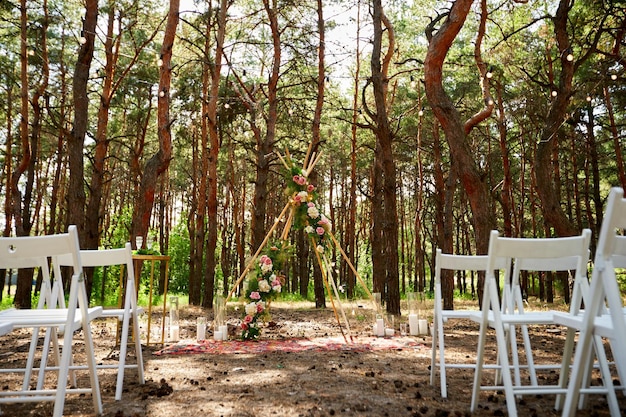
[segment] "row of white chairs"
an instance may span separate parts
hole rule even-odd
[[[139,338],[138,315],[141,311],[137,306],[132,256],[130,244],[121,249],[99,250],[80,250],[77,229],[72,224],[67,233],[44,236],[10,237],[0,237],[0,269],[13,270],[25,268],[36,268],[41,276],[41,287],[38,304],[35,309],[11,309],[0,311],[0,336],[21,328],[32,328],[32,336],[25,368],[15,368],[7,364],[1,364],[0,372],[24,374],[21,388],[0,391],[0,403],[33,402],[54,401],[53,417],[62,417],[66,395],[71,393],[90,394],[96,414],[102,414],[102,401],[97,370],[103,368],[117,367],[116,400],[121,400],[125,369],[136,368],[139,382],[144,383],[142,350]],[[83,271],[84,267],[112,266],[117,264],[126,271],[126,285],[123,308],[113,310],[104,309],[100,306],[89,307]],[[91,325],[93,320],[102,317],[114,317],[121,321],[120,355],[118,365],[103,365],[96,361]],[[75,364],[74,345],[79,330],[82,330],[85,348],[86,364]],[[61,267],[71,267],[71,276],[69,296],[67,302],[63,289]],[[135,364],[127,363],[127,347],[131,321],[135,350]],[[76,374],[80,370],[86,370],[89,376],[88,387],[78,388]],[[39,345],[40,330],[44,330],[44,339],[37,364],[37,349]],[[46,377],[47,371],[56,373],[56,382],[51,386]],[[32,377],[36,373],[36,389],[31,389]],[[50,274],[50,264],[54,275]],[[62,346],[58,340],[62,337]]]
[[[585,230],[578,236],[562,238],[527,239],[501,237],[496,230],[491,233],[488,255],[470,256],[444,254],[437,250],[435,262],[435,302],[431,365],[431,384],[435,384],[435,373],[439,369],[441,396],[447,397],[446,368],[469,368],[475,370],[470,411],[477,410],[480,392],[484,390],[501,390],[505,392],[508,416],[517,416],[516,398],[525,394],[556,394],[556,410],[563,408],[563,416],[573,416],[585,403],[582,394],[599,393],[606,395],[612,416],[620,416],[620,412],[603,341],[608,338],[611,346],[626,346],[626,329],[619,287],[615,277],[614,268],[626,268],[626,237],[620,235],[626,227],[626,202],[621,188],[613,188],[610,193],[594,259],[591,286],[588,279],[589,250],[591,231]],[[541,311],[525,311],[519,278],[523,271],[569,271],[573,290],[569,312]],[[476,271],[485,275],[481,310],[445,310],[442,303],[441,286],[441,274],[443,270],[462,271]],[[447,362],[445,358],[444,321],[459,318],[469,319],[479,324],[479,333],[476,362],[460,364]],[[566,338],[562,361],[558,363],[536,365],[533,356],[533,349],[528,332],[528,326],[563,326]],[[538,384],[537,371],[544,368],[555,368],[560,371],[558,383],[552,385]],[[488,365],[485,360],[486,341],[489,329],[495,333],[498,360]],[[611,349],[620,377],[626,377],[626,354],[623,349]],[[590,387],[591,374],[594,364],[600,373],[603,386]],[[494,385],[483,385],[483,373],[484,369],[495,369]],[[526,359],[525,364],[519,363],[518,330]],[[522,380],[521,369],[527,369],[528,382]],[[505,284],[500,292],[498,283],[500,276]],[[576,332],[581,333],[576,343]]]

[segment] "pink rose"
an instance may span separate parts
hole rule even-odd
[[[316,230],[317,234],[321,236],[322,235],[325,233],[325,229],[322,227],[317,227]]]
[[[273,286],[271,287],[274,287],[282,285],[282,282],[281,284],[280,280],[277,279],[273,281],[271,285]]]
[[[260,259],[260,262],[263,264],[270,265],[272,264],[272,260],[266,255],[262,255]]]
[[[250,315],[246,315],[244,319],[244,323],[247,324],[251,323],[253,321],[253,317]]]
[[[248,330],[249,327],[247,323],[243,322],[241,325],[242,330]]]
[[[294,197],[294,202],[298,204],[300,204],[302,200],[302,199],[297,193]]]
[[[309,184],[307,188],[307,190],[309,193],[313,191],[316,188],[311,184]]]
[[[254,291],[250,293],[250,299],[255,300],[260,300],[261,298],[261,297],[259,293],[260,292]]]
[[[315,207],[315,204],[312,202],[310,202],[306,205],[309,207]]]
[[[257,313],[262,313],[264,309],[263,305],[260,303],[258,304],[257,305]]]

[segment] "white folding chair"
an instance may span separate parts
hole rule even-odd
[[[546,325],[554,323],[552,312],[524,312],[520,292],[517,296],[516,281],[517,277],[513,277],[513,285],[504,291],[503,299],[507,306],[503,311],[500,303],[497,282],[493,271],[497,259],[502,258],[515,261],[519,266],[517,270],[532,267],[542,269],[560,270],[572,268],[570,262],[573,256],[576,260],[572,309],[577,313],[585,292],[581,288],[586,281],[586,268],[591,231],[585,229],[580,236],[560,238],[514,238],[500,237],[497,231],[491,231],[487,267],[481,312],[470,317],[480,323],[476,368],[472,393],[471,412],[476,411],[481,390],[504,390],[509,417],[517,416],[517,412],[515,399],[516,395],[556,393],[564,392],[561,386],[553,385],[537,385],[535,380],[529,385],[521,385],[521,381],[516,381],[519,385],[513,385],[507,340],[509,335],[514,333],[515,327],[533,325]],[[498,356],[499,386],[482,386],[482,372],[484,368],[484,353],[487,331],[491,326],[495,331]],[[513,359],[513,368],[520,367],[514,354]],[[524,341],[526,350],[532,349],[529,342]],[[516,352],[518,344],[509,339]],[[528,366],[534,371],[532,359]],[[527,259],[529,264],[524,264],[523,259]],[[552,260],[551,266],[547,263]]]
[[[9,322],[0,322],[0,336],[10,333],[13,329],[13,323]]]
[[[597,346],[596,340],[601,337],[609,340],[618,375],[623,379],[626,375],[626,322],[620,289],[615,272],[615,267],[626,267],[626,237],[616,234],[623,233],[626,228],[626,199],[624,199],[624,190],[620,188],[611,188],[598,240],[594,261],[589,298],[586,302],[583,314],[578,316],[556,315],[554,320],[579,331],[571,374],[567,387],[562,415],[570,417],[575,415],[581,393],[588,389],[582,386],[588,383],[588,373],[592,363],[592,348]],[[612,416],[620,416],[621,412],[614,397],[615,393],[604,352],[597,352],[600,369]],[[567,375],[568,369],[564,363],[562,374]],[[557,410],[560,405],[557,400]]]
[[[41,282],[38,302],[36,308],[43,309],[66,308],[63,294],[62,281],[60,277],[52,284],[49,267],[49,261],[47,257],[43,256],[37,257],[12,257],[3,260],[2,267],[8,270],[15,270],[31,268],[37,268]],[[28,390],[34,365],[39,335],[39,328],[33,328],[32,339],[27,360],[25,367],[20,369],[0,370],[0,372],[17,372],[21,371],[24,373],[23,390]],[[57,365],[60,361],[60,352],[58,344],[58,333],[62,333],[62,326],[59,330],[48,327],[46,328],[43,346],[48,346],[52,343],[53,353],[56,359]],[[38,389],[42,389],[45,369],[44,365],[39,368]],[[43,364],[47,363],[47,359],[49,352],[48,348],[42,351],[41,362]],[[72,385],[76,385],[75,374],[70,371],[70,376]]]
[[[525,367],[529,370],[530,386],[539,386],[537,376],[537,369],[557,369],[561,367],[561,363],[536,365],[534,361],[533,352],[528,330],[528,324],[521,324],[520,327],[526,360],[526,366],[520,365],[517,342],[517,330],[514,324],[520,320],[510,314],[517,314],[524,315],[522,320],[537,325],[549,325],[554,324],[554,311],[525,311],[520,282],[520,275],[524,272],[574,272],[572,297],[570,303],[570,314],[576,315],[580,310],[582,301],[589,292],[589,286],[586,277],[586,269],[589,259],[587,249],[585,257],[581,252],[571,256],[533,258],[528,254],[516,257],[513,262],[514,268],[510,280],[506,281],[503,293],[501,311],[505,314],[504,318],[512,323],[508,328],[508,334],[510,341],[510,350],[512,361],[512,368],[514,372],[514,381],[516,386],[522,386],[520,370]],[[592,231],[585,229],[581,235],[586,241],[583,246],[589,246]],[[558,238],[549,242],[555,244],[559,242]]]
[[[112,309],[103,309],[101,318],[115,318],[121,322],[120,352],[118,365],[98,365],[98,368],[118,368],[115,400],[121,400],[125,369],[137,369],[139,383],[144,385],[144,368],[139,329],[139,321],[138,316],[144,311],[137,306],[136,291],[131,244],[127,242],[124,248],[91,250],[80,250],[81,258],[83,267],[120,266],[126,277],[125,283],[124,302],[122,308]],[[132,319],[132,335],[134,340],[136,364],[126,364],[130,324]],[[57,259],[57,267],[71,264],[71,256],[62,256]]]
[[[82,270],[77,230],[75,226],[70,226],[67,233],[47,236],[25,237],[0,237],[0,268],[10,268],[26,259],[33,259],[33,267],[40,266],[41,259],[71,253],[73,257],[73,270],[70,283],[70,292],[66,308],[58,308],[65,300],[54,300],[54,291],[52,290],[44,308],[21,310],[11,309],[0,312],[0,324],[10,324],[17,328],[33,328],[33,332],[44,327],[56,337],[56,332],[63,332],[63,341],[56,385],[50,389],[28,389],[0,391],[0,403],[54,401],[53,417],[62,417],[66,394],[72,393],[90,393],[96,413],[102,414],[102,404],[90,325],[90,321],[99,316],[103,310],[99,307],[89,308]],[[86,359],[90,383],[89,388],[68,387],[68,378],[72,361],[74,334],[81,328],[83,332]],[[27,373],[34,369],[34,358],[29,355]],[[49,344],[44,344],[43,348],[45,352],[50,348]]]
[[[432,338],[430,384],[434,385],[436,368],[439,368],[441,396],[447,398],[446,368],[469,369],[475,369],[475,363],[452,363],[446,362],[445,354],[444,327],[444,323],[451,319],[469,319],[472,314],[476,314],[478,310],[449,310],[443,308],[443,302],[441,286],[441,270],[463,271],[482,272],[486,271],[488,257],[485,255],[465,255],[443,254],[441,249],[436,249],[435,266],[434,301],[434,312]],[[503,258],[499,263],[496,264],[497,269],[508,271],[508,266]],[[437,362],[437,353],[439,353],[439,359]]]

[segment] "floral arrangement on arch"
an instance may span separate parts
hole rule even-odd
[[[306,172],[303,169],[296,166],[289,159],[290,167],[286,190],[294,210],[293,226],[297,229],[303,229],[315,244],[315,249],[322,254],[330,245],[329,233],[331,232],[331,223],[327,217],[322,213],[316,203],[317,195],[315,186],[309,183]]]
[[[282,239],[280,243],[271,244],[258,259],[255,270],[248,278],[245,292],[246,296],[245,314],[241,326],[243,340],[257,340],[260,336],[260,323],[267,320],[269,316],[269,306],[272,300],[280,293],[285,281],[283,270],[286,262],[291,255],[292,247],[286,243],[286,239]],[[303,229],[308,236],[318,252],[324,253],[330,245],[331,222],[320,210],[316,203],[317,196],[316,187],[308,182],[308,174],[315,163],[311,164],[307,170],[296,166],[287,154],[287,159],[280,158],[287,169],[286,180],[286,190],[292,210],[291,215],[291,222],[287,221],[287,228],[291,225],[298,230]]]
[[[241,325],[243,340],[257,340],[260,335],[260,321],[266,321],[269,316],[269,307],[271,302],[282,289],[282,287],[285,283],[285,277],[282,270],[286,261],[290,255],[290,247],[281,243],[269,246],[259,258],[252,276],[247,279],[245,291],[247,302],[244,308],[244,318]]]

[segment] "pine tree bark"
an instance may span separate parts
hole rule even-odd
[[[68,224],[73,224],[77,226],[80,238],[81,246],[84,246],[84,233],[86,197],[84,185],[84,162],[83,155],[84,141],[87,129],[89,102],[87,86],[89,79],[89,74],[94,52],[95,35],[99,9],[97,0],[85,0],[85,14],[81,35],[84,40],[79,50],[73,77],[73,87],[72,92],[73,96],[74,114],[73,128],[68,138],[69,169],[70,175],[68,189]]]
[[[21,0],[20,5],[20,31],[21,41],[20,72],[21,88],[20,92],[21,96],[21,111],[20,132],[21,154],[20,160],[11,176],[11,190],[10,194],[12,198],[11,208],[11,212],[8,218],[14,220],[16,233],[17,237],[26,235],[27,231],[23,223],[22,204],[22,194],[19,189],[18,185],[21,177],[31,164],[32,155],[31,150],[31,145],[29,139],[29,93],[28,60],[27,42],[28,36],[27,30],[28,26],[28,20],[26,4],[26,0]],[[18,274],[18,278],[16,291],[14,301],[15,306],[19,308],[31,308],[31,303],[32,271],[19,269]]]
[[[397,190],[396,168],[393,152],[393,134],[390,127],[387,109],[388,69],[390,61],[395,49],[395,39],[393,27],[383,12],[381,0],[373,0],[373,15],[374,37],[371,62],[371,80],[375,99],[374,130],[377,141],[377,153],[376,158],[380,160],[380,164],[382,176],[382,217],[374,217],[374,221],[381,222],[381,229],[385,268],[385,279],[387,311],[393,314],[400,314],[398,237]],[[388,45],[386,54],[381,59],[382,49],[383,25],[387,35]]]
[[[159,90],[157,105],[157,128],[159,143],[159,149],[146,163],[139,189],[139,197],[135,204],[135,208],[133,216],[133,236],[142,236],[145,243],[154,202],[157,182],[160,176],[167,171],[172,156],[171,123],[169,112],[170,96],[169,96],[172,72],[171,62],[173,46],[179,19],[179,0],[170,0],[169,10],[161,52],[162,65],[160,69]]]
[[[537,148],[535,160],[535,171],[537,192],[542,204],[542,210],[546,224],[553,228],[556,236],[571,236],[578,233],[575,227],[567,216],[561,205],[559,189],[556,183],[557,179],[554,174],[555,168],[554,153],[558,148],[559,131],[567,115],[567,109],[572,93],[572,83],[574,72],[574,62],[568,60],[566,52],[570,47],[567,31],[568,13],[570,6],[570,0],[560,0],[556,14],[553,20],[556,39],[560,55],[561,71],[557,93],[552,102]]]
[[[441,125],[450,149],[451,157],[457,170],[460,182],[469,200],[472,210],[477,252],[481,254],[486,254],[488,250],[489,233],[496,225],[490,203],[491,200],[487,186],[475,160],[467,138],[472,129],[489,115],[493,106],[493,102],[488,100],[488,81],[485,76],[486,71],[479,55],[475,57],[482,76],[481,80],[483,95],[485,99],[485,109],[473,116],[465,124],[461,120],[461,116],[443,88],[443,64],[448,51],[464,24],[473,0],[457,0],[453,4],[443,23],[433,35],[433,27],[443,16],[433,22],[426,32],[430,42],[424,64],[424,79],[427,97],[435,115]],[[478,291],[479,301],[482,297],[482,282],[479,278]],[[481,38],[480,30],[477,45]],[[480,51],[476,49],[475,55]]]
[[[220,144],[217,108],[221,75],[223,51],[226,31],[226,24],[228,8],[231,3],[227,0],[221,0],[218,16],[215,57],[214,64],[211,68],[211,80],[210,97],[208,102],[207,117],[209,132],[208,166],[207,213],[208,219],[217,219],[218,203],[217,199],[218,177],[218,156],[220,148]],[[210,307],[213,303],[213,294],[215,286],[216,251],[217,245],[217,231],[218,221],[208,221],[207,230],[206,269],[204,285],[203,307]]]

